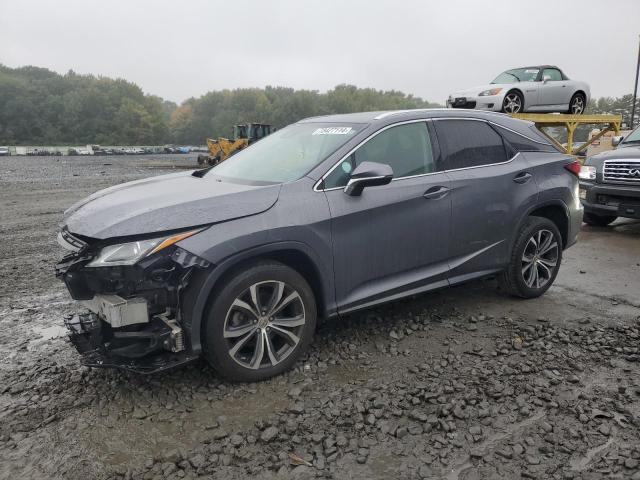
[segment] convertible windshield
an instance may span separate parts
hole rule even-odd
[[[263,183],[283,183],[299,179],[343,145],[365,126],[361,124],[311,123],[300,123],[291,125],[272,134],[214,167],[208,173],[213,176],[236,180]]]
[[[494,84],[499,84],[519,82],[526,82],[535,81],[539,73],[539,69],[533,68],[521,68],[506,71],[497,76],[491,83]]]

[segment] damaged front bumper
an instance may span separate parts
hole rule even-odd
[[[153,318],[146,329],[134,332],[114,331],[96,313],[88,312],[75,315],[65,318],[65,325],[68,329],[69,339],[81,356],[81,364],[89,367],[104,368],[116,368],[144,374],[154,373],[176,367],[197,359],[198,355],[193,354],[185,349],[182,329],[174,323],[169,323],[157,317]]]
[[[82,248],[66,256],[56,265],[56,274],[66,285],[72,297],[88,310],[66,318],[65,323],[72,343],[81,355],[81,363],[89,367],[118,368],[141,373],[153,373],[184,364],[199,357],[192,352],[189,342],[189,322],[184,319],[182,301],[183,293],[189,284],[194,269],[207,269],[211,264],[175,245],[145,258],[134,264],[102,267],[87,267],[99,250],[91,251],[90,247]]]

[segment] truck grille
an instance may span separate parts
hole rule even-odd
[[[604,173],[603,177],[605,182],[627,182],[640,184],[640,160],[606,160],[604,163]]]

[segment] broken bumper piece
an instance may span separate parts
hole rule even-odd
[[[149,374],[175,367],[196,360],[198,356],[185,351],[182,331],[174,322],[160,315],[154,316],[144,329],[127,331],[115,331],[94,312],[70,316],[65,321],[70,341],[81,355],[81,364],[89,367],[122,369],[138,373]]]

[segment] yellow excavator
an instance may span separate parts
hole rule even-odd
[[[233,126],[233,139],[229,139],[222,137],[215,139],[207,138],[208,155],[198,155],[198,161],[199,165],[204,166],[213,166],[221,162],[250,145],[267,136],[275,130],[270,124],[252,123],[242,124]]]

